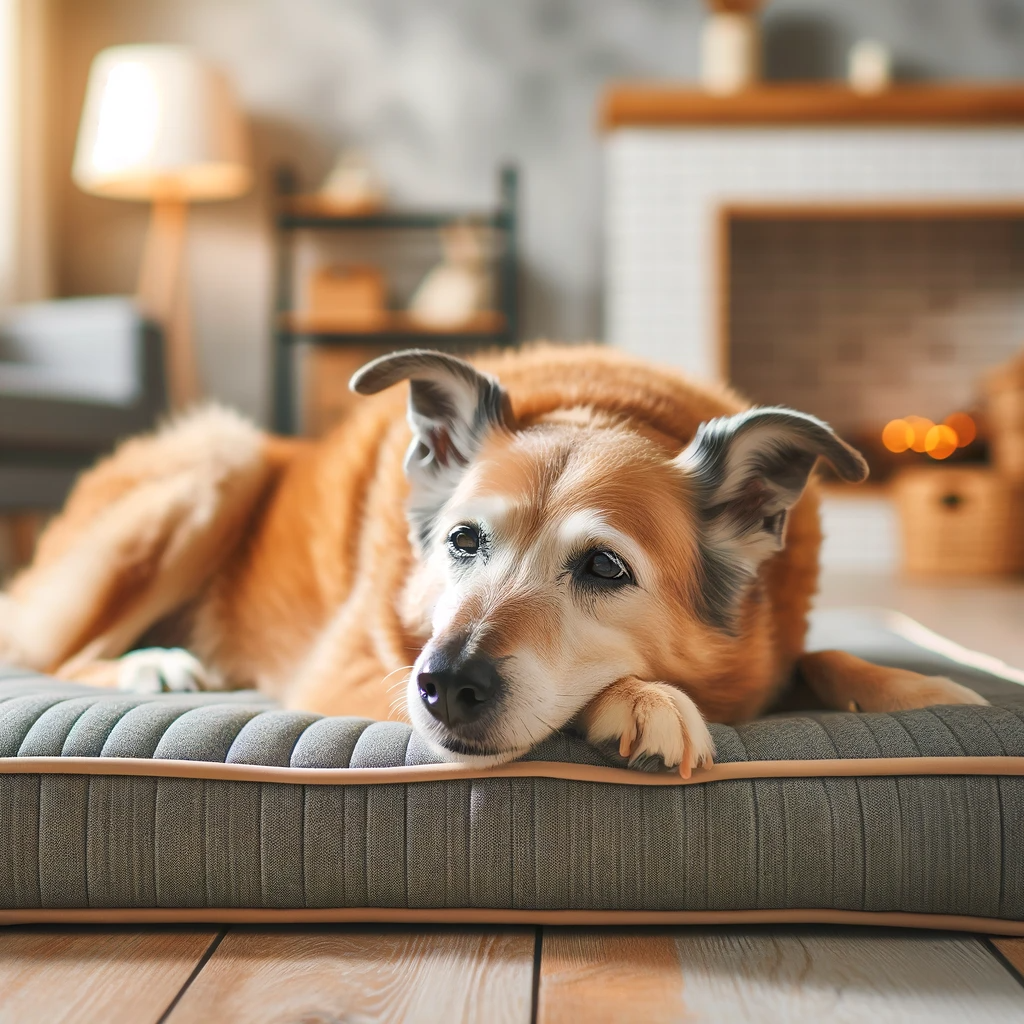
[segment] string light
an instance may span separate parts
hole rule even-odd
[[[915,452],[922,453],[926,451],[926,442],[928,433],[935,425],[931,420],[924,417],[911,415],[904,418],[912,430],[912,437],[910,446]]]
[[[945,424],[933,426],[927,433],[925,445],[926,452],[934,459],[941,460],[949,457],[958,448],[958,435],[951,427]]]
[[[976,424],[970,415],[962,412],[954,412],[945,419],[944,423],[955,432],[957,439],[957,447],[965,447],[973,442],[977,435]]]
[[[977,435],[976,425],[971,416],[962,412],[954,412],[941,424],[936,424],[924,417],[910,415],[890,421],[883,427],[881,438],[886,449],[896,454],[911,450],[920,453],[926,453],[934,459],[941,460],[949,457],[959,448],[965,447],[973,442]]]
[[[882,442],[889,451],[897,454],[904,452],[911,447],[914,435],[913,428],[903,419],[898,419],[888,422],[882,432]]]

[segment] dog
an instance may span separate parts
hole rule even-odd
[[[817,583],[820,533],[815,465],[822,459],[846,482],[867,477],[864,458],[815,417],[783,408],[751,408],[729,389],[708,386],[601,347],[541,347],[469,361],[416,349],[383,356],[359,370],[350,387],[369,398],[322,440],[274,438],[218,406],[194,411],[150,436],[130,440],[81,478],[40,541],[34,561],[0,597],[0,659],[90,683],[136,690],[257,687],[287,708],[379,718],[406,717],[440,756],[486,766],[516,758],[557,729],[571,725],[596,744],[614,745],[624,758],[658,757],[685,777],[714,760],[708,723],[747,721],[773,706],[797,675],[823,707],[867,712],[986,701],[951,680],[872,665],[840,651],[804,653],[807,618]]]

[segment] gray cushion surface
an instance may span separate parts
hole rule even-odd
[[[1024,921],[1024,776],[1009,774],[970,775],[958,768],[949,774],[731,778],[691,785],[652,786],[547,777],[431,778],[427,781],[315,784],[294,782],[30,772],[0,774],[0,908],[495,908],[533,910],[777,910],[797,908],[951,914]],[[68,684],[11,669],[0,669],[0,757],[152,758],[285,768],[374,768],[431,764],[432,754],[407,725],[282,711],[254,692],[135,696]],[[713,725],[718,765],[745,762],[1024,755],[1024,686],[920,648],[862,613],[818,617],[813,646],[837,646],[885,664],[951,676],[990,698],[991,707],[945,707],[877,715],[815,712],[774,716],[735,728]],[[560,733],[530,752],[529,760],[621,767],[618,755]]]

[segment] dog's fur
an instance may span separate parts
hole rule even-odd
[[[151,436],[129,441],[82,478],[40,542],[35,561],[0,598],[0,659],[106,685],[258,687],[290,708],[382,718],[406,715],[437,749],[486,763],[512,758],[572,720],[595,742],[613,742],[625,756],[657,755],[683,772],[712,761],[713,745],[704,720],[731,722],[755,716],[771,705],[798,668],[826,706],[869,710],[982,700],[949,680],[880,669],[834,651],[802,657],[807,616],[816,585],[821,534],[812,468],[822,456],[848,481],[866,477],[864,460],[818,420],[785,410],[749,410],[737,396],[604,349],[542,347],[468,364],[444,355],[414,352],[381,358],[356,375],[354,388],[366,394],[383,390],[320,442],[273,438],[218,407],[197,411]],[[431,679],[455,679],[474,710],[473,721],[439,721]],[[613,552],[600,566],[622,572],[615,581],[594,574],[595,552]],[[141,644],[180,645],[192,653],[146,650],[125,654]],[[395,383],[409,378],[407,424]],[[454,538],[480,545],[468,554]]]

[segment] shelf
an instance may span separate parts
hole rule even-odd
[[[465,324],[457,328],[431,329],[415,323],[407,312],[394,311],[386,314],[379,327],[360,327],[339,322],[336,318],[306,313],[289,313],[281,315],[278,320],[279,328],[286,335],[328,341],[332,340],[339,344],[359,342],[371,344],[387,344],[398,341],[410,342],[420,338],[424,343],[444,341],[468,343],[479,340],[497,342],[507,327],[506,317],[499,312],[490,311],[477,314]]]
[[[637,127],[762,126],[781,125],[792,126],[951,125],[982,127],[989,125],[1024,124],[1024,87],[1017,85],[897,85],[876,94],[860,94],[841,84],[762,85],[731,95],[715,95],[696,88],[654,84],[620,84],[609,89],[602,102],[601,125],[604,130]]]
[[[301,194],[282,198],[278,215],[278,227],[283,230],[308,229],[389,230],[436,230],[455,223],[506,231],[511,225],[511,219],[507,211],[452,210],[440,211],[394,210],[387,209],[356,212],[340,207],[324,196],[313,194]]]

